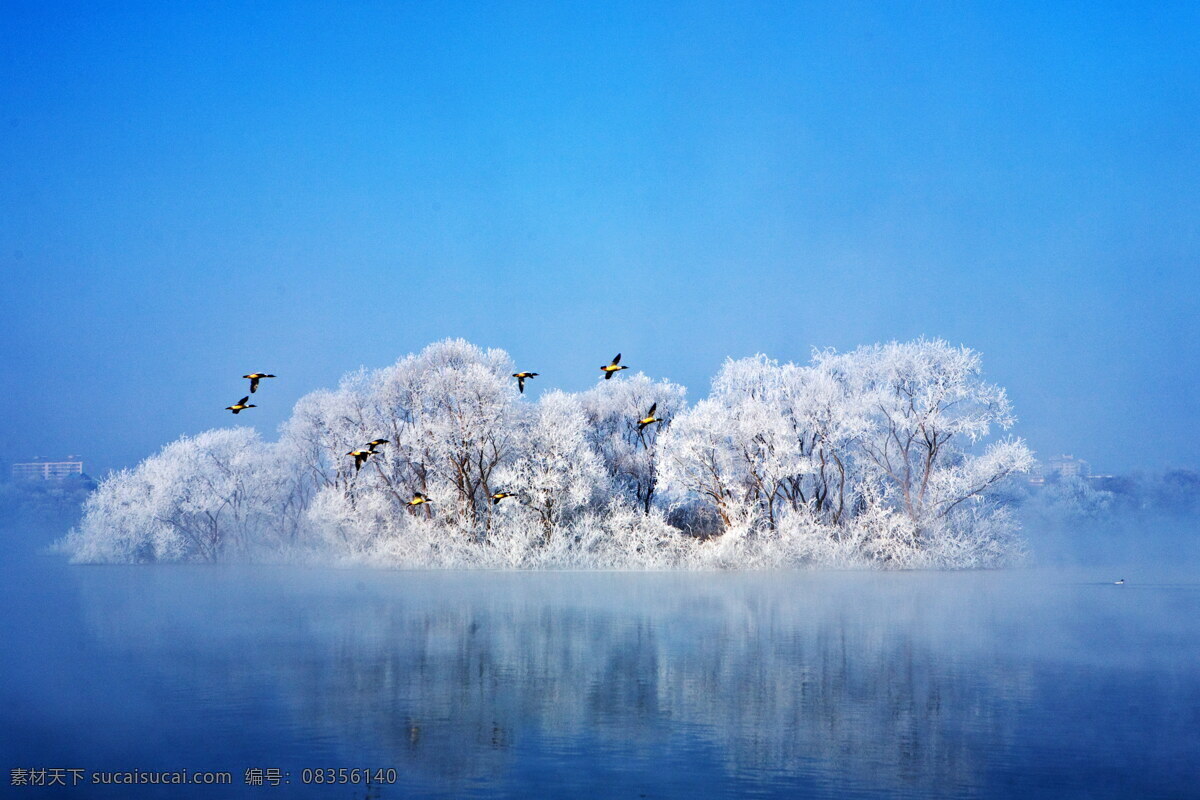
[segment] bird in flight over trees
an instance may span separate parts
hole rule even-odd
[[[494,504],[498,504],[502,499],[517,496],[513,493],[502,491],[497,491],[490,496]]]
[[[244,409],[257,407],[253,404],[246,404],[249,399],[249,394],[236,403],[226,408],[226,410],[230,410],[233,414],[237,414]]]
[[[355,457],[355,465],[356,473],[360,470],[362,466],[371,455],[375,454],[376,451],[372,450],[368,450],[356,449],[346,454]]]
[[[414,506],[432,502],[430,499],[420,492],[414,492],[413,499],[409,501],[405,505]]]
[[[660,423],[664,420],[655,417],[655,412],[657,407],[657,403],[653,403],[646,416],[638,421],[638,430],[640,434],[649,425],[655,423]]]
[[[380,438],[371,441],[366,444],[370,453],[376,453],[378,446],[390,443],[389,440]]]
[[[520,372],[512,374],[512,377],[517,378],[520,392],[523,393],[524,390],[525,380],[539,375],[539,373],[533,372]]]
[[[611,378],[615,372],[629,368],[626,366],[618,366],[621,356],[619,352],[609,365],[599,367],[605,374],[605,379],[607,380]]]
[[[276,375],[256,372],[242,376],[250,380],[250,392],[255,393],[258,387],[260,380],[266,378],[275,378]]]

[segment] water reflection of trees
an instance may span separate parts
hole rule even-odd
[[[403,774],[449,787],[504,780],[525,752],[554,749],[584,759],[657,758],[669,753],[663,769],[689,769],[688,753],[715,753],[726,780],[770,784],[805,776],[833,786],[903,786],[933,794],[952,793],[978,779],[980,740],[995,746],[1013,738],[1013,715],[998,712],[997,696],[1019,699],[1032,691],[1032,678],[997,654],[995,634],[979,635],[980,613],[952,596],[871,575],[816,582],[793,576],[558,574],[393,574],[365,576],[278,571],[247,580],[250,572],[146,569],[119,584],[106,569],[85,574],[83,585],[90,624],[102,642],[162,665],[166,680],[200,688],[216,699],[271,691],[284,699],[297,727],[339,744],[348,763],[393,763]]]

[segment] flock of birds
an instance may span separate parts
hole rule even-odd
[[[254,404],[248,403],[251,395],[256,393],[261,380],[278,377],[272,374],[256,372],[241,376],[250,381],[250,394],[242,398],[236,403],[225,408],[235,415],[246,409],[258,407]],[[378,447],[390,443],[388,439],[378,438],[364,444],[365,449],[357,448],[345,454],[354,458],[355,473],[359,472],[370,457],[379,453]],[[656,417],[657,403],[653,403],[645,416],[637,420],[637,428],[640,435],[648,425],[664,422],[661,418]],[[609,364],[600,367],[606,381],[616,373],[629,367],[619,364],[621,357],[619,352]],[[523,394],[526,380],[537,377],[540,373],[523,371],[511,374],[518,382],[519,391]],[[421,492],[413,492],[413,498],[405,505],[416,506],[433,502]],[[494,505],[505,499],[518,496],[516,492],[498,491],[489,496]]]
[[[256,393],[260,380],[266,378],[275,378],[276,375],[256,372],[241,376],[250,380],[250,394]],[[234,404],[225,409],[231,411],[235,415],[248,408],[258,407],[253,404],[248,404],[251,395],[247,395]]]

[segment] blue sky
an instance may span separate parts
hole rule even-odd
[[[683,383],[697,400],[724,358],[763,352],[782,360],[806,360],[812,346],[844,348],[891,339],[937,336],[983,351],[986,375],[1010,390],[1024,435],[1041,456],[1073,452],[1104,472],[1198,466],[1200,326],[1196,319],[1200,152],[1200,6],[1084,3],[490,4],[128,4],[121,10],[10,1],[0,12],[0,460],[82,453],[92,472],[131,464],[177,436],[233,422],[223,408],[245,394],[239,375],[257,369],[281,375],[255,395],[260,407],[238,417],[271,437],[297,398],[360,365],[381,366],[446,335],[507,349],[522,367],[543,373],[531,388],[586,389],[617,350],[633,368]]]

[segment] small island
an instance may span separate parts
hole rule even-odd
[[[1025,549],[1003,488],[1010,477],[1033,468],[1033,453],[1021,439],[991,436],[1016,422],[1006,391],[982,379],[980,353],[939,339],[877,344],[845,352],[815,350],[808,365],[781,364],[762,355],[725,361],[707,397],[688,406],[684,387],[612,364],[601,366],[596,387],[576,394],[555,390],[551,376],[537,378],[545,392],[532,401],[524,382],[537,373],[519,371],[507,353],[455,339],[438,342],[383,369],[351,371],[336,389],[317,389],[300,400],[273,443],[249,427],[222,428],[182,437],[135,467],[106,477],[86,502],[82,522],[59,545],[77,563],[281,561],[431,568],[753,569],[800,566],[977,568],[1003,566],[1022,559]]]

